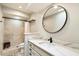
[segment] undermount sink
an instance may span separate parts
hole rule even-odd
[[[45,48],[48,49],[53,50],[55,48],[56,44],[53,42],[51,43],[48,41],[44,42],[39,42],[39,44],[40,46]],[[54,47],[54,48],[53,49],[53,47]]]

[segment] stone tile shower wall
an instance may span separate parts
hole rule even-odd
[[[23,42],[24,38],[24,22],[22,21],[15,20],[9,19],[5,19],[4,22],[4,38],[3,42],[10,42],[11,46],[10,44],[11,48],[13,46],[15,46]]]

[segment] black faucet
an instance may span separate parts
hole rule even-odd
[[[51,44],[53,41],[51,36],[48,40],[48,42],[49,40]]]

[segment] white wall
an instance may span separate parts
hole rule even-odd
[[[25,26],[24,29],[25,27],[24,33],[29,33],[30,31],[30,23],[29,22],[25,22]]]
[[[60,42],[61,43],[66,43],[68,41],[69,42],[76,42],[77,43],[78,41],[78,44],[75,46],[79,47],[79,8],[79,4],[75,3],[77,4],[73,3],[65,3],[67,4],[64,3],[62,4],[57,4],[60,5],[66,8],[66,9],[68,13],[68,20],[66,26],[59,32],[55,34],[52,34],[52,38],[55,40]],[[43,10],[42,12],[34,14],[31,16],[31,19],[35,19],[36,21],[37,22],[33,25],[32,23],[31,26],[31,32],[38,32],[45,38],[49,38],[50,36],[50,34],[45,31],[42,26],[42,19],[44,12]],[[75,43],[73,43],[73,44],[74,44]]]

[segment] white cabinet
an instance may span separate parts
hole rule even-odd
[[[37,46],[30,42],[29,43],[29,55],[32,56],[50,56],[52,55],[47,52],[43,50]]]
[[[32,48],[30,48],[30,55],[33,56],[40,56],[40,54]]]

